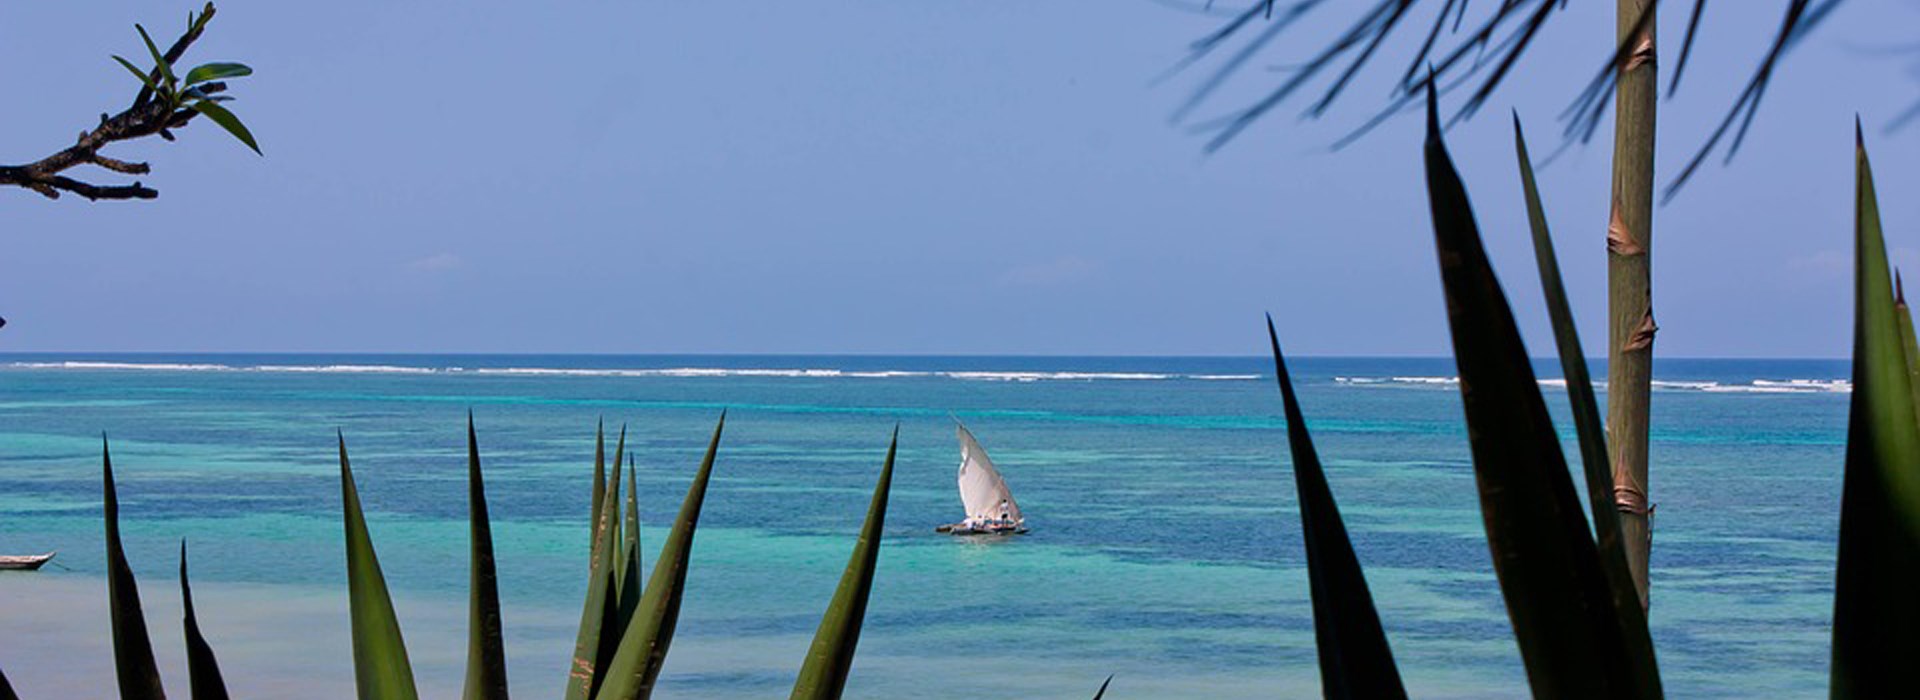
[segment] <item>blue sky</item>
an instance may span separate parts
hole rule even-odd
[[[8,254],[0,258],[0,350],[1073,354],[1260,354],[1262,312],[1272,310],[1292,353],[1444,355],[1447,342],[1420,169],[1420,123],[1402,118],[1340,153],[1325,147],[1384,101],[1394,68],[1371,71],[1323,121],[1299,121],[1293,104],[1215,155],[1169,116],[1213,63],[1155,85],[1191,42],[1223,21],[1153,0],[716,2],[228,2],[188,59],[247,61],[258,74],[235,84],[236,108],[262,142],[263,159],[201,123],[175,143],[119,144],[109,154],[152,161],[159,201],[103,203],[0,190]],[[1855,111],[1866,115],[1895,263],[1920,271],[1920,198],[1900,195],[1920,187],[1920,128],[1883,136],[1876,128],[1920,97],[1920,80],[1879,48],[1920,42],[1920,3],[1852,0],[1786,64],[1745,149],[1729,168],[1711,167],[1655,220],[1659,356],[1845,356],[1850,344],[1851,127]],[[134,21],[171,37],[195,2],[121,2],[0,5],[0,83],[12,96],[0,163],[38,159],[129,98],[133,82],[107,55],[141,53]],[[1611,3],[1575,3],[1483,114],[1448,135],[1534,353],[1551,353],[1525,233],[1506,112],[1520,110],[1538,153],[1550,150],[1557,115],[1611,47]],[[1786,0],[1712,4],[1682,93],[1662,105],[1661,172],[1672,174],[1723,112],[1763,51]],[[1589,344],[1602,335],[1608,147],[1573,150],[1540,174],[1572,295]],[[1260,60],[1197,114],[1219,116],[1245,103],[1316,45],[1301,40]],[[1686,19],[1677,7],[1661,24],[1669,67]],[[1294,36],[1321,37],[1353,16],[1335,9]]]

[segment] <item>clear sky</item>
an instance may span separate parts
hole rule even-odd
[[[204,122],[178,141],[115,145],[108,154],[152,161],[159,201],[93,203],[1,190],[0,350],[1070,354],[1261,354],[1261,312],[1273,311],[1292,353],[1444,355],[1447,341],[1420,167],[1420,123],[1402,118],[1341,153],[1325,147],[1377,107],[1417,38],[1409,31],[1322,122],[1299,121],[1294,103],[1215,156],[1168,116],[1215,63],[1154,84],[1194,40],[1224,21],[1151,0],[825,0],[802,2],[227,2],[188,60],[240,60],[258,70],[233,90],[267,156],[259,158]],[[1786,64],[1745,149],[1729,168],[1711,167],[1655,219],[1657,354],[1667,356],[1846,356],[1850,346],[1851,119],[1865,114],[1895,263],[1920,271],[1920,128],[1884,135],[1877,129],[1920,96],[1909,62],[1882,49],[1920,42],[1920,3],[1852,0]],[[134,82],[108,56],[142,54],[134,21],[171,40],[197,1],[0,4],[0,82],[9,96],[0,163],[39,159],[130,98]],[[1507,110],[1525,117],[1537,154],[1551,150],[1559,113],[1611,48],[1612,2],[1575,2],[1482,115],[1449,135],[1534,354],[1551,354],[1519,200]],[[1662,181],[1691,155],[1756,64],[1787,0],[1712,3],[1681,94],[1662,104]],[[1609,121],[1596,145],[1572,151],[1540,174],[1575,305],[1590,345],[1602,335]],[[1263,90],[1354,14],[1337,8],[1255,63],[1198,115],[1225,115]],[[1686,20],[1677,5],[1660,25],[1669,68]]]

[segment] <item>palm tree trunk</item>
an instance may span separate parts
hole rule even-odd
[[[1631,572],[1644,608],[1648,602],[1648,565],[1651,536],[1647,495],[1649,411],[1652,345],[1656,328],[1652,315],[1650,264],[1657,77],[1652,0],[1618,0],[1617,41],[1632,47],[1618,68],[1611,212],[1608,234],[1609,328],[1607,418],[1616,501]]]

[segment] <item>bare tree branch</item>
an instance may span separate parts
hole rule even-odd
[[[112,116],[102,114],[97,126],[80,134],[75,144],[34,162],[22,165],[0,165],[0,184],[31,189],[51,199],[57,199],[64,190],[92,200],[154,199],[159,193],[137,181],[127,185],[97,185],[63,175],[64,171],[77,166],[92,165],[123,174],[148,174],[149,164],[123,161],[101,155],[98,150],[111,143],[156,135],[170,141],[174,139],[170,131],[188,124],[198,113],[191,109],[176,109],[165,101],[154,101],[152,89],[142,86],[130,107]],[[216,11],[209,1],[199,16],[189,22],[188,30],[163,54],[169,66],[175,63],[201,34],[207,21]],[[202,94],[211,95],[226,90],[225,83],[211,82],[196,86]],[[158,81],[160,71],[157,65],[150,75],[151,81]]]

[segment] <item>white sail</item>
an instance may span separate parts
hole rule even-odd
[[[965,427],[956,424],[961,451],[961,461],[958,472],[958,484],[968,520],[999,520],[1010,521],[1016,525],[1025,522],[1020,509],[1009,489],[984,450]]]

